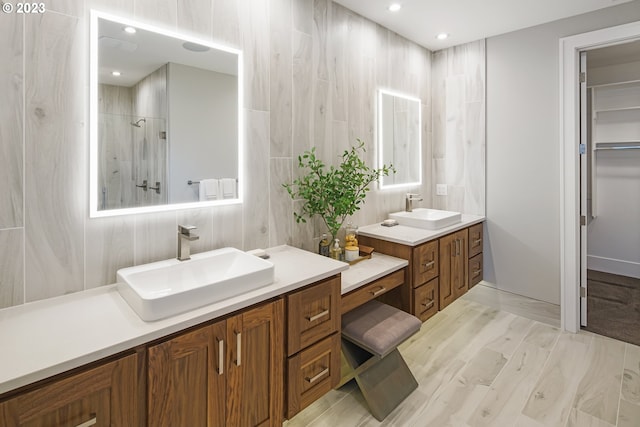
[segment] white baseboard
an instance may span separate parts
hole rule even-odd
[[[639,278],[640,280],[640,263],[602,257],[587,255],[587,268],[593,270],[630,277]]]

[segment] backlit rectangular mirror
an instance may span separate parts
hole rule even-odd
[[[90,44],[90,216],[95,217],[235,203],[242,201],[242,143],[243,139],[242,106],[242,51],[155,28],[146,24],[92,10]]]
[[[407,186],[416,186],[422,184],[421,104],[420,99],[408,96],[380,88],[378,92],[378,143],[379,153],[378,157],[379,167],[386,164],[392,164],[396,170],[396,173],[381,177],[380,189]]]

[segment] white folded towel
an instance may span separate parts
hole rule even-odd
[[[235,178],[221,178],[222,195],[224,199],[231,199],[237,197],[237,183]]]
[[[221,199],[222,197],[219,196],[220,191],[219,186],[220,188],[219,179],[200,179],[199,194],[199,200],[202,201]]]

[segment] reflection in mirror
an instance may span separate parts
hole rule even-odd
[[[395,174],[381,177],[380,187],[384,188],[421,185],[422,180],[421,145],[421,103],[419,99],[380,89],[378,93],[378,125],[379,165],[392,164],[396,170]]]
[[[241,202],[242,127],[240,111],[242,64],[240,51],[153,28],[146,25],[92,10],[91,24],[90,103],[90,213],[93,217]]]

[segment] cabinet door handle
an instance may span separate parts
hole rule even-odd
[[[427,270],[433,268],[435,264],[435,261],[433,260],[422,264],[426,271]]]
[[[424,311],[426,311],[433,307],[435,303],[435,300],[431,300],[430,302],[426,303],[422,303],[422,306],[424,306]]]
[[[330,311],[327,309],[313,316],[308,316],[306,317],[309,322],[312,322],[317,320],[325,316],[329,315]]]
[[[224,340],[218,339],[217,338],[218,342],[218,374],[223,376],[224,372],[224,365],[225,359],[224,354]]]
[[[371,295],[375,297],[385,292],[386,292],[387,289],[383,286],[382,286],[377,289],[378,290],[372,291],[370,291]]]
[[[236,361],[236,366],[241,366],[241,351],[242,343],[241,332],[235,332],[236,336],[236,348],[237,352]]]
[[[95,425],[97,422],[97,418],[95,414],[91,414],[89,415],[93,417],[90,419],[89,420],[77,425],[76,427],[89,427]]]
[[[456,255],[459,256],[461,251],[461,241],[460,239],[456,239]]]
[[[329,373],[329,368],[327,367],[328,368],[324,368],[321,372],[310,378],[308,377],[305,378],[305,380],[311,384],[312,384],[321,378],[328,373]]]

